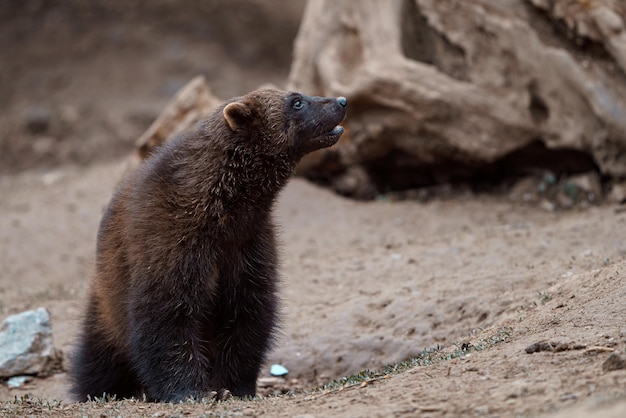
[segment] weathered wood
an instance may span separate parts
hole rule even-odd
[[[458,163],[470,168],[492,163],[537,141],[551,149],[577,150],[591,156],[603,174],[619,177],[626,176],[626,32],[624,26],[624,5],[617,1],[539,0],[361,0],[319,0],[308,4],[296,42],[289,84],[292,89],[325,96],[342,95],[349,98],[347,133],[339,146],[312,157],[301,165],[301,172],[312,177],[327,176],[338,191],[359,196],[382,186],[370,177],[372,166],[382,167],[392,184],[395,168],[410,165],[420,174],[430,165]],[[411,184],[411,179],[401,179],[397,184]]]
[[[129,162],[130,168],[134,167],[149,155],[152,151],[163,143],[171,136],[190,128],[208,115],[223,101],[213,95],[204,77],[198,76],[187,83],[175,96],[152,124],[136,142],[135,151]]]

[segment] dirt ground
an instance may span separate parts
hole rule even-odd
[[[67,376],[63,373],[45,379],[35,378],[17,390],[0,383],[0,414],[7,416],[283,416],[288,417],[359,416],[481,416],[626,417],[626,369],[606,370],[605,362],[613,352],[626,359],[626,211],[623,206],[609,204],[556,212],[511,201],[507,196],[460,194],[424,202],[381,199],[370,202],[353,202],[296,177],[282,194],[275,215],[281,227],[283,320],[281,334],[267,364],[280,363],[290,371],[286,379],[269,380],[269,366],[264,371],[263,397],[250,401],[232,400],[220,403],[150,404],[136,401],[72,403],[67,394]],[[87,48],[79,55],[46,52],[45,31],[29,33],[30,20],[20,15],[13,25],[0,25],[0,62],[12,64],[2,69],[0,136],[2,147],[0,178],[0,317],[42,306],[50,310],[56,346],[70,356],[93,266],[96,233],[100,216],[122,171],[126,153],[175,88],[195,72],[204,73],[200,57],[208,51],[223,62],[208,78],[221,97],[242,93],[260,84],[284,80],[288,63],[280,70],[246,68],[241,59],[202,39],[182,37],[183,51],[166,42],[145,43],[150,37],[137,37],[137,44],[121,51],[117,47]],[[33,105],[50,109],[50,126],[43,132],[26,127]],[[323,385],[367,369],[380,372],[351,379],[341,385]],[[413,367],[400,366],[394,371],[383,367],[416,357]],[[49,53],[50,67],[30,65]],[[154,35],[166,30],[145,24],[142,30]],[[22,49],[8,41],[20,32]],[[122,22],[112,36],[113,41],[127,28]],[[84,39],[104,39],[97,30]],[[9,66],[14,83],[4,84]],[[533,345],[539,352],[526,353]]]

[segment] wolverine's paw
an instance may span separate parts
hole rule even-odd
[[[209,398],[213,400],[220,401],[225,401],[231,398],[232,396],[231,392],[227,389],[223,388],[218,391],[211,391],[209,395]]]

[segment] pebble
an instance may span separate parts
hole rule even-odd
[[[621,356],[618,353],[614,352],[610,354],[606,361],[603,363],[602,368],[604,372],[626,369],[626,359]]]
[[[278,377],[287,375],[289,373],[288,369],[283,366],[279,364],[273,364],[270,369],[270,373],[272,376],[276,376]]]
[[[11,388],[18,388],[32,380],[32,376],[26,376],[22,375],[20,376],[15,376],[7,380],[7,385]]]

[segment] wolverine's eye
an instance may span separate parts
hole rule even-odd
[[[302,101],[298,98],[297,98],[292,101],[292,107],[297,110],[298,110],[302,109],[304,105]]]

